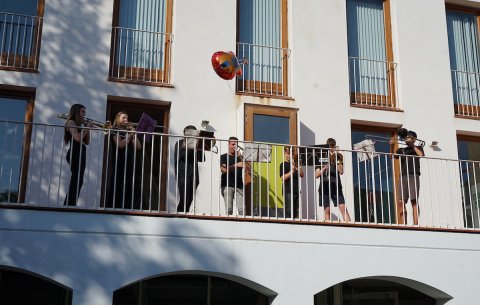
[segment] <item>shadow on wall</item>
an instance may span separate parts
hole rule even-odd
[[[231,242],[211,238],[211,234],[199,226],[197,222],[184,219],[166,219],[135,216],[104,215],[76,213],[59,213],[32,211],[0,210],[0,238],[2,242],[0,249],[0,264],[19,268],[40,274],[72,288],[78,294],[73,296],[75,304],[110,304],[113,291],[125,285],[146,277],[174,271],[189,270],[201,270],[233,274],[235,270],[240,270],[239,261],[234,261]]]

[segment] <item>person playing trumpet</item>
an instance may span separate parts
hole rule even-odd
[[[140,150],[142,146],[136,134],[132,130],[131,126],[128,121],[128,113],[121,111],[116,114],[113,125],[114,129],[110,133],[110,139],[111,143],[109,151],[109,177],[107,195],[107,207],[124,208],[131,209],[134,201],[132,200],[134,187],[133,186],[133,180],[135,173],[135,166],[134,162],[135,154],[135,150]]]
[[[298,155],[295,146],[285,146],[284,149],[284,161],[280,165],[280,177],[283,183],[283,193],[284,197],[285,217],[288,218],[292,218],[291,212],[293,207],[293,218],[299,218],[299,199],[300,195],[299,186],[299,180],[304,177],[304,173],[302,168],[298,162]]]
[[[350,217],[347,208],[346,208],[342,185],[340,177],[344,173],[343,160],[343,155],[336,151],[337,148],[335,139],[329,138],[326,142],[329,148],[328,153],[328,159],[327,164],[317,168],[315,172],[315,177],[320,178],[321,182],[318,189],[319,197],[324,208],[324,216],[326,221],[331,220],[330,201],[330,198],[336,208],[337,204],[345,222],[350,222]]]
[[[82,127],[93,127],[92,121],[85,120],[86,114],[86,107],[80,104],[73,104],[70,109],[65,125],[64,138],[64,145],[70,143],[66,157],[67,162],[70,166],[71,174],[70,182],[68,192],[64,201],[64,205],[72,206],[76,206],[83,183],[84,174],[86,166],[86,145],[89,145],[90,141],[90,134],[89,129],[81,128]]]
[[[228,152],[221,155],[220,159],[221,181],[221,192],[224,199],[226,211],[228,215],[233,215],[233,201],[235,197],[238,212],[238,215],[243,215],[243,187],[242,170],[244,166],[243,158],[238,151],[238,138],[234,137],[230,137],[228,143]]]
[[[408,131],[405,138],[405,143],[406,147],[400,148],[396,151],[394,158],[396,159],[400,159],[400,174],[401,172],[400,186],[397,190],[397,211],[400,224],[407,224],[407,214],[405,206],[410,198],[412,208],[413,224],[418,225],[419,208],[417,199],[419,194],[420,184],[420,158],[425,155],[422,147],[415,145],[417,138],[417,134],[413,131]],[[391,139],[390,143],[395,145],[395,139]]]

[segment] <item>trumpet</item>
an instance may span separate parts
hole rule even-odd
[[[88,118],[83,118],[83,119],[82,123],[86,125],[87,123],[91,123],[94,126],[98,128],[107,129],[111,129],[112,127],[112,125],[110,121],[102,122]],[[62,114],[60,113],[55,116],[61,119],[68,120],[68,114]]]
[[[373,141],[374,142],[380,142],[394,144],[398,144],[407,145],[405,140],[399,139],[395,139],[387,137],[372,135],[367,135],[369,134],[365,135],[365,138]],[[416,139],[414,145],[417,146],[424,147],[425,145],[425,141],[418,139]]]

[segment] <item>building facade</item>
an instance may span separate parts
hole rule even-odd
[[[480,170],[480,70],[478,21],[480,2],[471,0],[328,0],[222,0],[95,0],[89,1],[33,0],[0,4],[0,125],[1,157],[0,190],[0,289],[6,303],[30,304],[29,295],[57,304],[358,304],[475,304],[480,275],[479,210]],[[139,206],[108,206],[109,174],[114,166],[107,162],[114,130],[101,125],[124,109],[135,123],[147,112],[157,123],[153,132],[135,132],[143,147],[135,153],[132,197],[140,201]],[[99,122],[90,132],[83,186],[75,206],[64,206],[70,175],[66,145],[62,145],[65,121],[56,116],[68,112],[74,102],[86,106],[87,117]],[[402,127],[415,131],[424,143],[425,158],[421,158],[419,223],[413,223],[414,206],[397,204],[402,172],[394,154],[404,143],[397,130]],[[188,206],[179,190],[179,150],[174,147],[188,125],[215,132],[216,144],[201,136],[196,147],[207,153],[195,157],[199,164],[193,171],[197,185],[191,208],[179,213],[177,204]],[[220,156],[228,151],[228,138],[237,137],[242,148],[244,213],[227,214],[220,185]],[[352,221],[347,222],[339,207],[321,208],[323,178],[314,178],[322,158],[340,157],[314,145],[323,143],[333,137],[342,153],[344,202]],[[289,216],[278,171],[285,149],[299,153],[305,176],[300,181],[299,217]],[[221,79],[212,68],[212,53],[233,50],[243,72],[231,80]],[[370,139],[377,154],[356,145]],[[306,161],[320,150],[320,161]],[[399,209],[406,210],[407,218],[400,217]]]

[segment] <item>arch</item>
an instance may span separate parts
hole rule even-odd
[[[316,294],[314,298],[316,305],[322,305],[326,302],[334,301],[339,302],[344,299],[359,300],[364,300],[370,298],[373,300],[378,297],[391,299],[392,304],[396,304],[406,297],[420,300],[426,304],[430,304],[435,305],[440,304],[444,304],[454,297],[436,288],[421,282],[406,278],[394,276],[367,276],[344,281],[334,285]]]
[[[277,293],[262,285],[241,277],[229,274],[214,272],[196,270],[180,271],[171,272],[150,276],[128,284],[114,291],[113,296],[113,305],[123,305],[128,298],[129,303],[138,304],[140,298],[152,298],[159,297],[162,286],[169,287],[169,291],[177,290],[178,296],[169,296],[175,299],[175,303],[182,304],[183,292],[188,290],[189,294],[193,294],[200,300],[209,300],[222,299],[222,304],[228,304],[228,298],[234,298],[235,292],[247,299],[244,303],[251,303],[256,305],[269,304],[277,295]],[[157,289],[155,293],[153,288]],[[161,296],[166,298],[168,296]]]
[[[70,305],[72,302],[72,289],[47,277],[30,271],[15,267],[0,265],[0,304],[32,305],[35,304]]]

